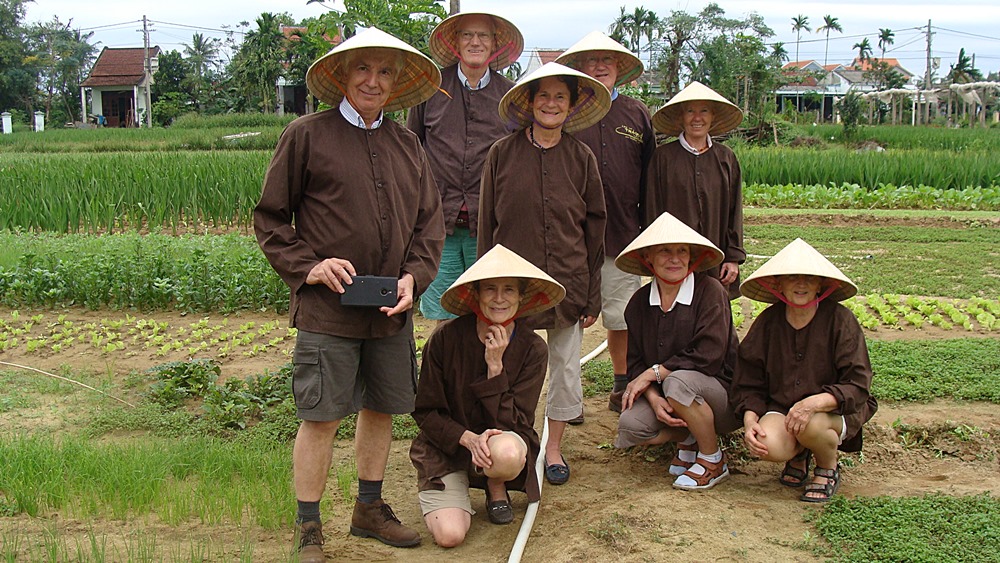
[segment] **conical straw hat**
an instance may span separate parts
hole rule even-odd
[[[448,17],[435,27],[431,34],[428,47],[432,58],[442,67],[448,67],[459,62],[456,34],[463,16],[474,15],[482,15],[491,18],[494,24],[495,31],[494,44],[494,53],[490,56],[500,53],[489,64],[490,68],[497,71],[504,69],[515,63],[523,51],[524,41],[521,32],[509,21],[499,16],[483,12],[462,12]]]
[[[601,120],[610,109],[611,97],[610,91],[598,81],[578,71],[554,62],[550,62],[522,78],[502,98],[498,108],[501,118],[516,128],[525,128],[534,121],[533,112],[528,97],[528,84],[547,77],[558,76],[570,76],[578,78],[578,87],[579,95],[576,106],[570,108],[568,116],[562,127],[562,131],[568,133],[585,129]]]
[[[642,62],[636,55],[616,41],[599,31],[592,31],[558,57],[555,61],[571,68],[582,71],[585,59],[592,51],[611,51],[619,54],[617,63],[618,73],[615,86],[630,83],[641,75],[644,69]]]
[[[389,112],[403,109],[417,105],[430,98],[440,88],[441,76],[439,70],[433,61],[411,46],[391,35],[373,27],[361,32],[340,44],[313,63],[307,71],[306,80],[309,91],[315,96],[330,106],[337,106],[345,96],[346,64],[348,63],[353,50],[368,48],[385,48],[400,51],[403,59],[403,66],[383,111]]]
[[[737,106],[710,88],[697,81],[693,81],[680,92],[675,95],[661,108],[653,115],[652,122],[655,130],[668,136],[678,136],[683,129],[683,121],[682,117],[683,103],[691,101],[709,101],[712,108],[713,117],[709,135],[719,135],[727,132],[737,127],[743,121],[743,113]]]
[[[474,295],[472,282],[504,277],[523,278],[528,280],[527,286],[521,297],[521,304],[517,313],[518,318],[542,312],[557,305],[565,296],[565,288],[544,272],[506,247],[498,244],[481,257],[452,284],[441,297],[441,304],[445,310],[460,316],[472,312],[469,303],[469,296]]]
[[[639,234],[616,258],[615,265],[621,271],[642,276],[650,276],[654,274],[642,261],[641,251],[645,249],[663,244],[689,244],[691,265],[703,252],[708,252],[709,256],[698,263],[696,271],[705,271],[723,262],[724,254],[712,242],[669,213],[665,211],[650,225]]]
[[[775,255],[745,280],[740,287],[741,294],[753,300],[771,303],[776,303],[779,299],[761,284],[766,284],[773,289],[777,289],[775,275],[813,275],[841,282],[840,286],[830,294],[829,298],[841,301],[856,295],[858,290],[853,282],[826,258],[801,238],[797,238]],[[822,285],[826,288],[830,282],[824,281]]]

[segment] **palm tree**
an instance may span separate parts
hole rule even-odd
[[[888,28],[880,28],[879,32],[878,45],[881,50],[881,60],[884,60],[885,56],[886,48],[894,43],[894,34],[892,30]]]
[[[828,63],[828,55],[829,35],[831,31],[835,31],[843,33],[843,29],[837,18],[830,15],[824,15],[824,24],[821,26],[816,28],[816,33],[821,33],[825,32],[826,40],[826,44],[824,58],[824,68]]]
[[[777,42],[772,46],[772,50],[769,56],[774,60],[777,65],[782,65],[788,58],[788,54],[782,42]]]
[[[982,80],[982,74],[978,69],[974,68],[971,57],[967,56],[964,48],[961,48],[956,63],[950,66],[950,70],[947,76],[948,80],[953,83],[967,83]]]
[[[853,44],[852,48],[858,50],[858,62],[863,68],[865,61],[870,61],[872,53],[872,49],[868,38],[864,38],[861,42]]]
[[[796,62],[799,62],[799,45],[801,38],[801,30],[812,31],[808,24],[808,17],[801,14],[792,18],[792,31],[796,33]]]
[[[191,45],[183,44],[184,48],[183,51],[194,71],[194,75],[193,79],[195,100],[201,110],[202,104],[200,97],[201,86],[205,80],[205,70],[214,64],[215,59],[219,53],[219,39],[204,36],[200,33],[193,33]]]

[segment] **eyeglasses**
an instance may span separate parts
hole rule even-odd
[[[616,57],[610,55],[606,55],[602,57],[590,56],[584,59],[585,66],[597,66],[599,62],[607,66],[611,66],[616,65],[617,61]]]
[[[492,40],[494,36],[493,33],[485,32],[481,32],[465,31],[463,30],[458,32],[458,36],[460,40],[467,41],[471,41],[474,37],[479,39],[480,42],[487,42]]]

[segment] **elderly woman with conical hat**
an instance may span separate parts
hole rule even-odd
[[[493,143],[510,132],[496,110],[501,99],[514,84],[500,72],[516,62],[523,49],[523,36],[512,23],[496,15],[479,12],[463,12],[446,18],[432,31],[429,41],[429,52],[442,69],[441,90],[425,102],[410,109],[406,126],[417,134],[428,156],[440,194],[447,235],[437,276],[422,296],[419,306],[424,318],[439,321],[454,317],[440,306],[440,296],[477,258],[478,213],[481,175],[486,155]]]
[[[730,131],[739,125],[743,117],[742,111],[728,100],[707,86],[694,81],[667,102],[652,118],[653,128],[665,135],[678,137],[675,141],[659,146],[656,150],[647,172],[646,213],[650,220],[665,211],[670,213],[702,234],[722,250],[725,256],[722,265],[710,271],[727,287],[731,300],[739,297],[739,267],[747,257],[743,245],[742,188],[741,168],[733,151],[724,145],[713,141],[712,135],[720,135]]]
[[[778,482],[791,487],[806,486],[800,500],[807,502],[826,502],[837,492],[841,480],[838,451],[860,451],[862,441],[861,427],[876,413],[877,403],[870,393],[872,370],[863,331],[853,313],[838,302],[857,294],[857,287],[839,269],[802,239],[796,239],[762,266],[741,285],[741,292],[748,298],[773,304],[758,316],[740,346],[737,368],[733,383],[732,400],[736,413],[743,420],[745,443],[752,454],[765,460],[786,463]],[[812,481],[807,483],[810,457],[816,457]]]
[[[410,456],[417,471],[420,503],[427,527],[438,545],[451,548],[464,542],[474,513],[469,495],[470,486],[486,490],[486,517],[495,524],[507,524],[515,519],[508,489],[524,491],[529,502],[539,501],[540,490],[534,466],[540,449],[539,438],[533,426],[536,408],[545,376],[547,353],[545,342],[521,321],[558,305],[565,293],[562,286],[535,266],[501,245],[496,245],[464,273],[442,296],[442,306],[458,317],[440,324],[425,345],[413,416],[421,430],[411,445]]]
[[[728,390],[735,364],[738,343],[727,294],[718,279],[704,272],[724,260],[722,252],[707,239],[668,213],[664,213],[638,236],[616,259],[616,266],[624,271],[653,278],[652,282],[638,290],[627,305],[625,315],[628,326],[628,383],[622,398],[622,407],[615,446],[620,448],[677,442],[677,451],[667,471],[676,477],[673,487],[685,490],[700,490],[712,488],[730,475],[725,455],[720,447],[718,436],[736,429],[739,425],[729,406]]]
[[[625,305],[640,285],[640,277],[618,270],[614,265],[615,257],[638,235],[643,224],[644,176],[656,145],[649,112],[645,104],[620,92],[618,86],[632,82],[643,73],[643,63],[628,49],[599,31],[594,30],[564,52],[557,61],[598,80],[613,93],[610,110],[599,122],[573,135],[587,145],[595,155],[600,169],[608,218],[605,233],[605,255],[601,273],[602,323],[607,331],[608,350],[614,369],[614,386],[609,402],[609,408],[617,413],[621,411],[620,397],[626,383],[627,328],[624,318]]]
[[[435,63],[411,46],[373,27],[341,43],[311,66],[305,79],[311,92],[333,108],[296,119],[283,131],[265,177],[261,198],[254,211],[254,225],[260,248],[290,290],[290,324],[299,330],[294,353],[293,394],[301,423],[292,454],[295,492],[299,503],[296,521],[297,561],[325,561],[319,506],[331,461],[333,441],[341,419],[357,412],[356,454],[359,484],[350,529],[353,536],[372,537],[393,546],[408,547],[420,544],[420,534],[402,524],[382,497],[383,478],[391,443],[392,415],[412,412],[417,368],[413,353],[412,301],[434,278],[444,237],[439,198],[426,156],[416,137],[383,114],[421,103],[436,91],[441,78]],[[395,302],[382,306],[348,306],[340,298],[357,275],[386,277],[395,287]]]
[[[571,468],[562,454],[561,443],[567,422],[582,418],[583,402],[579,359],[583,329],[593,324],[600,311],[600,269],[603,262],[606,212],[598,165],[590,149],[569,134],[595,124],[608,110],[611,94],[599,81],[557,63],[548,63],[521,79],[503,98],[498,111],[517,131],[494,144],[487,156],[482,175],[478,247],[480,256],[497,244],[503,244],[543,270],[566,287],[567,297],[556,307],[531,320],[535,328],[546,328],[549,351],[549,381],[546,410],[550,431],[545,453],[546,479],[554,485],[568,482]]]

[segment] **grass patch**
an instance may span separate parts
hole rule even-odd
[[[955,339],[931,341],[882,341],[872,340],[868,342],[874,375],[871,391],[877,398],[898,401],[929,401],[936,398],[951,398],[963,400],[976,400],[1000,403],[1000,340],[982,338],[978,339]]]
[[[600,395],[606,395],[610,393],[613,387],[614,379],[614,371],[612,362],[609,360],[591,360],[584,365],[582,369],[583,391],[584,397],[592,397]]]
[[[1000,501],[987,494],[967,497],[952,497],[935,494],[921,497],[901,498],[884,497],[848,499],[842,496],[835,497],[821,513],[816,525],[820,533],[833,547],[832,560],[839,562],[898,561],[924,562],[939,561],[995,561],[1000,549]]]
[[[52,511],[78,518],[104,518],[125,519],[153,512],[170,525],[197,518],[206,524],[233,523],[252,523],[271,529],[287,526],[295,510],[294,497],[291,493],[291,452],[287,445],[251,448],[210,438],[191,437],[179,440],[166,440],[150,437],[141,440],[98,443],[84,438],[67,436],[57,442],[52,436],[0,436],[0,488],[16,512],[38,517]]]

